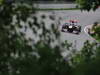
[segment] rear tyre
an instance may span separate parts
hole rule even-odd
[[[60,31],[65,32],[63,29]]]
[[[79,32],[75,33],[78,35],[79,35]]]

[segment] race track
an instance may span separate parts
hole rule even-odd
[[[58,20],[55,22],[58,24],[55,24],[59,26],[59,30],[61,33],[61,37],[60,40],[63,41],[67,40],[69,43],[73,43],[77,49],[78,50],[80,50],[83,46],[83,45],[86,40],[90,40],[92,42],[96,40],[90,36],[84,31],[85,27],[92,24],[97,21],[99,21],[100,23],[100,8],[98,9],[94,12],[95,11],[91,11],[87,12],[89,11],[74,10],[63,10],[55,11],[57,10],[53,11],[55,10],[47,11],[40,11],[38,12],[38,16],[42,14],[44,14],[49,15],[53,13],[53,15],[59,19],[60,17],[60,21]],[[78,35],[69,33],[61,32],[61,28],[62,25],[68,21],[69,20],[78,20],[78,24],[82,27],[82,30],[80,34]],[[50,20],[48,19],[44,20],[46,21],[46,25],[49,25],[50,24]],[[58,23],[59,21],[59,25]]]

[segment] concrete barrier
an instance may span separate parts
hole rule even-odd
[[[54,4],[36,4],[35,2],[34,7],[44,9],[50,8],[48,9],[52,8],[52,9],[65,8],[76,8],[76,5],[78,5],[73,3],[69,4],[65,4],[67,3],[59,4],[61,3],[57,4],[53,3]]]

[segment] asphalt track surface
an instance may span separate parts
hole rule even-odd
[[[95,41],[94,38],[93,38],[86,33],[85,28],[89,25],[91,25],[95,22],[99,21],[100,23],[100,8],[98,9],[94,12],[95,11],[88,11],[90,12],[86,11],[74,10],[66,10],[52,11],[40,11],[38,12],[38,16],[42,15],[40,14],[44,14],[48,15],[53,13],[55,17],[62,19],[60,20],[60,24],[58,24],[59,20],[58,22],[56,21],[57,24],[55,25],[59,25],[59,30],[61,33],[61,37],[60,40],[63,41],[67,40],[70,44],[71,43],[75,44],[76,47],[79,51],[83,46],[83,45],[86,40],[90,40],[91,42]],[[70,20],[77,20],[78,22],[78,26],[79,24],[82,28],[81,33],[78,35],[65,32],[61,32],[61,29],[62,25]],[[49,19],[47,19],[45,20],[47,25],[49,25],[51,22]],[[50,26],[46,26],[48,27]]]

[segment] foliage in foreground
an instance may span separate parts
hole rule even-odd
[[[2,2],[1,0],[0,13],[0,34],[0,75],[63,75],[61,74],[65,75],[70,73],[70,69],[71,69],[69,65],[63,58],[60,53],[61,49],[60,46],[59,48],[60,43],[56,45],[53,47],[51,47],[51,43],[54,43],[55,41],[59,42],[59,35],[60,35],[57,30],[57,27],[54,27],[54,24],[52,24],[51,29],[52,29],[51,31],[47,29],[46,30],[44,19],[47,17],[44,15],[41,16],[42,20],[43,19],[39,25],[38,20],[35,14],[34,8],[30,4],[22,2],[16,3],[12,1],[14,0],[3,0]],[[38,37],[31,39],[32,38],[27,39],[26,36],[27,36],[26,32],[27,30],[31,30],[32,31],[34,36],[38,36],[39,38],[39,39],[36,43],[35,40]],[[40,34],[38,34],[38,30],[42,29],[42,33]],[[51,15],[50,18],[50,19],[55,20]],[[25,31],[20,31],[23,29]]]
[[[95,75],[100,75],[99,69],[100,55],[99,56],[100,50],[99,52],[100,47],[95,44],[91,44],[87,41],[84,45],[84,46],[81,52],[74,54],[72,54],[72,57],[70,56],[71,59],[64,61],[67,59],[65,59],[61,56],[60,51],[62,50],[61,45],[63,47],[67,46],[68,51],[71,47],[69,44],[61,43],[60,45],[59,38],[60,34],[58,33],[57,28],[54,27],[54,24],[52,24],[52,30],[50,31],[45,28],[45,24],[42,20],[42,22],[40,25],[37,21],[37,17],[31,15],[34,14],[35,14],[33,9],[31,6],[33,5],[29,5],[29,6],[24,3],[20,3],[17,5],[13,2],[4,2],[7,0],[2,0],[5,1],[0,4],[2,4],[0,7],[0,30],[0,75],[92,75],[97,74]],[[25,32],[29,27],[33,32],[33,35],[39,36],[40,38],[40,40],[36,43],[34,43],[34,39],[27,39],[26,40],[25,35],[27,35],[19,30],[23,28],[25,28]],[[51,47],[50,43],[54,43],[54,41],[58,41],[59,44],[58,44],[53,47]],[[43,31],[41,35],[40,34],[38,35],[37,33],[38,29],[43,29]],[[30,16],[32,20],[33,18],[33,22],[28,21],[28,19]],[[28,24],[24,26],[22,26],[21,22],[26,23]],[[15,17],[17,21],[13,22],[13,20]],[[43,16],[42,15],[42,19],[44,19],[47,17]],[[54,18],[50,16],[51,19],[54,20]],[[33,42],[31,45],[30,42]],[[37,29],[37,30],[35,29],[36,27]]]
[[[98,47],[97,43],[94,43],[90,44],[89,41],[86,41],[83,48],[80,53],[76,54],[74,58],[73,57],[74,64],[75,62],[74,66],[73,75],[100,75],[99,68],[100,70],[100,63],[99,65],[100,61],[100,54],[99,56],[100,48],[100,44]]]
[[[100,0],[76,0],[76,1],[79,5],[81,9],[84,9],[89,11],[89,10],[93,9],[95,11],[100,5]]]

